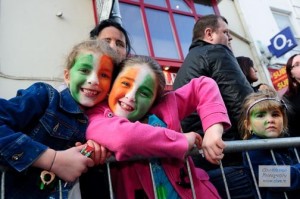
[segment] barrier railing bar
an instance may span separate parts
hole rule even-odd
[[[108,178],[109,187],[110,195],[110,199],[114,199],[114,197],[112,183],[110,169],[110,162],[107,162],[106,164],[107,168]]]
[[[280,148],[293,147],[300,146],[300,137],[290,137],[288,138],[281,138],[265,139],[249,140],[229,141],[225,141],[226,146],[224,150],[224,153],[240,152],[249,150],[260,149],[265,149]]]
[[[5,169],[2,173],[1,178],[1,197],[0,198],[3,199],[5,198],[5,176],[6,172]]]
[[[300,163],[299,155],[297,150],[294,146],[293,150],[294,148],[294,152],[296,156],[298,163]]]
[[[295,147],[300,146],[300,137],[293,137],[291,138],[279,138],[267,139],[247,140],[229,141],[225,141],[225,147],[223,152],[226,153],[242,152],[245,151],[259,149],[267,149],[280,148]],[[197,155],[201,154],[202,156],[203,152],[202,149],[195,148],[189,152],[188,155]],[[126,161],[133,161],[145,159],[150,159],[141,156],[137,156],[129,159]],[[114,156],[110,156],[106,161],[107,162],[116,162],[116,160]],[[150,157],[153,158],[160,158],[158,157]]]
[[[225,189],[227,197],[227,199],[231,199],[231,198],[227,182],[226,177],[224,171],[223,164],[222,166],[222,161],[220,161],[220,166],[223,179],[224,185],[225,185]]]
[[[271,154],[273,160],[276,165],[278,165],[274,152],[271,148],[270,150]],[[285,191],[284,193],[283,191],[285,199],[288,199],[288,197]]]
[[[188,159],[184,160],[186,161],[187,168],[190,182],[191,186],[192,193],[193,197],[193,199],[196,199],[196,195],[194,186],[193,179],[191,172],[190,165],[188,161]]]
[[[149,161],[149,167],[151,176],[153,189],[154,193],[154,199],[157,199],[158,198],[157,194],[156,185],[153,173],[153,169],[151,161]]]
[[[262,199],[261,196],[257,182],[257,179],[256,179],[252,165],[248,151],[246,151],[246,156],[248,163],[251,173],[252,177],[255,187],[257,194],[259,199]]]

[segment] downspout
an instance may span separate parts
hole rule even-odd
[[[51,77],[33,77],[23,76],[19,76],[9,75],[4,73],[0,71],[0,78],[8,79],[13,80],[20,80],[37,81],[41,81],[58,82],[63,82],[63,78]]]
[[[273,86],[273,84],[271,80],[270,74],[267,68],[268,64],[269,66],[269,60],[266,64],[266,58],[263,58],[261,54],[261,52],[258,52],[251,36],[251,35],[246,27],[245,29],[245,25],[244,26],[243,28],[246,34],[249,39],[247,39],[249,45],[253,56],[255,60],[255,64],[259,62],[263,70],[263,71],[265,78],[263,79],[267,80],[267,84]],[[239,17],[242,24],[247,24],[245,21],[245,18],[242,12],[239,4],[239,0],[231,0],[233,1]]]

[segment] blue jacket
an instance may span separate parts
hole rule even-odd
[[[292,198],[298,198],[300,191],[300,164],[296,162],[296,158],[294,153],[291,148],[285,148],[281,149],[273,149],[274,154],[276,161],[278,165],[290,165],[290,169],[291,173],[290,172],[291,179],[290,177],[291,187],[260,187],[260,193],[263,199],[285,199],[283,191],[287,193],[289,199]],[[248,153],[251,161],[255,176],[258,183],[258,178],[259,174],[258,170],[260,165],[276,165],[272,157],[270,150],[249,150]],[[243,156],[244,165],[249,168],[249,165],[244,151]],[[254,135],[250,138],[254,140],[257,139],[262,139]],[[279,139],[281,138],[276,138]]]
[[[5,190],[5,198],[48,198],[50,195],[55,196],[55,191],[59,189],[58,184],[48,190],[40,190],[39,187],[40,182],[39,177],[41,170],[30,166],[48,147],[57,150],[64,150],[74,146],[76,142],[85,142],[85,133],[88,122],[87,116],[82,111],[79,106],[72,97],[68,89],[64,90],[60,93],[50,85],[43,83],[36,83],[26,89],[18,91],[16,97],[9,100],[0,99],[0,166],[6,171],[2,178],[5,176],[5,185],[1,184]],[[63,192],[67,193],[70,187],[63,187]]]

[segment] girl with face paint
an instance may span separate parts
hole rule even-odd
[[[106,98],[118,59],[114,50],[110,49],[106,43],[94,40],[82,42],[74,47],[67,60],[67,67],[65,71],[65,82],[69,87],[60,92],[48,84],[40,82],[32,85],[26,89],[19,90],[14,98],[8,100],[4,99],[0,99],[0,146],[1,156],[0,161],[2,174],[1,187],[1,194],[5,195],[5,198],[73,198],[68,194],[73,188],[74,182],[80,175],[88,170],[88,168],[100,163],[99,156],[99,150],[101,146],[94,142],[88,140],[88,144],[95,149],[92,158],[85,157],[81,152],[87,144],[82,145],[77,143],[86,143],[85,134],[88,122],[85,110],[93,106]],[[80,198],[80,193],[75,198]]]
[[[206,133],[211,135],[216,144],[210,153],[220,153],[214,156],[216,160],[220,160],[223,156],[221,147],[224,147],[224,143],[218,140],[222,135],[224,129],[230,128],[230,123],[226,109],[216,84],[212,79],[205,77],[196,78],[178,90],[164,94],[165,79],[161,68],[157,62],[149,57],[143,56],[134,56],[124,60],[121,64],[121,70],[114,83],[107,102],[103,102],[88,111],[90,122],[87,132],[87,138],[100,143],[114,153],[117,160],[124,160],[137,155],[141,155],[145,157],[165,157],[157,163],[164,170],[163,187],[156,187],[165,198],[191,198],[192,194],[189,181],[186,177],[186,168],[183,159],[187,158],[186,154],[195,144],[200,148],[202,140],[200,136],[194,132],[186,133],[180,133],[180,120],[196,109],[202,120]],[[144,194],[149,198],[154,198],[149,165],[146,160],[132,163],[124,162],[118,164],[119,166],[112,171],[113,183],[117,198],[134,198],[136,194]],[[208,175],[202,170],[194,167],[192,159],[188,158],[192,174],[196,178],[193,182],[198,198],[203,194],[208,198],[219,198],[217,191],[208,180]],[[147,113],[153,114],[164,121],[166,125],[160,125],[161,121],[154,122],[155,127],[141,123],[152,120]],[[143,176],[142,182],[139,176]]]
[[[241,119],[239,123],[239,128],[243,139],[252,139],[250,140],[269,138],[278,138],[286,136],[287,128],[287,119],[286,106],[283,100],[280,100],[275,90],[267,90],[251,94],[247,97],[245,99],[243,106],[243,110],[241,115]],[[258,170],[259,165],[290,165],[291,171],[290,177],[291,183],[290,187],[276,187],[260,188],[261,198],[281,198],[285,198],[284,193],[285,191],[289,198],[295,198],[296,194],[295,191],[299,192],[300,182],[300,165],[296,160],[295,155],[292,149],[273,149],[275,159],[277,163],[274,161],[270,150],[252,150],[248,151],[249,157],[257,180],[260,172]],[[244,152],[244,165],[249,168],[249,163]]]

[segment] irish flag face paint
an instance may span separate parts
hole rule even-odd
[[[76,101],[83,106],[87,107],[91,107],[105,99],[109,91],[112,77],[113,69],[113,63],[110,57],[97,53],[90,52],[81,53],[77,58],[73,66],[69,71],[65,71],[65,80],[69,87],[71,94]]]
[[[147,64],[138,64],[131,66],[126,66],[118,76],[113,86],[109,96],[109,105],[111,109],[115,115],[125,117],[132,121],[136,121],[142,118],[148,111],[152,105],[156,97],[157,93],[157,87],[158,83],[156,81],[155,75],[152,71]]]
[[[283,116],[280,110],[259,110],[253,109],[255,110],[251,111],[250,118],[250,129],[248,130],[252,130],[253,133],[260,137],[267,138],[275,138],[280,136],[283,130]]]

